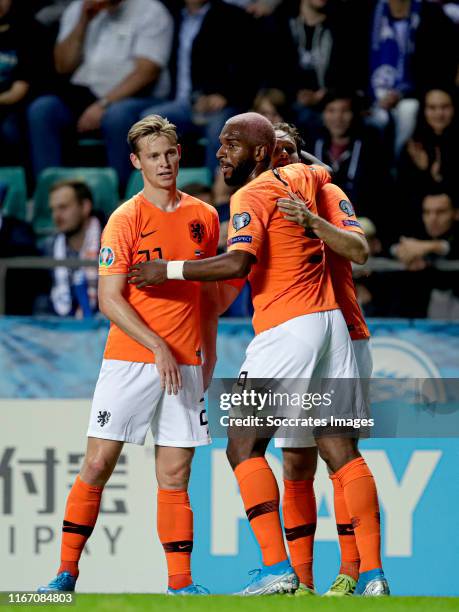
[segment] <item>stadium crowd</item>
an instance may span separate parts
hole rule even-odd
[[[182,167],[195,170],[180,188],[217,206],[222,227],[220,246],[224,250],[230,193],[222,182],[215,155],[224,123],[231,115],[253,109],[275,122],[285,121],[298,126],[305,149],[333,168],[333,180],[348,194],[364,227],[373,258],[385,258],[395,263],[384,271],[357,273],[358,297],[367,316],[459,318],[459,270],[436,269],[439,261],[459,260],[457,166],[458,11],[454,3],[419,0],[69,0],[0,1],[0,258],[41,254],[60,259],[97,259],[102,226],[118,203],[136,192],[126,135],[131,125],[149,113],[161,114],[177,125],[183,146]],[[24,284],[22,271],[12,270],[6,274],[6,314],[53,313],[62,316],[92,316],[97,310],[95,267],[70,270],[63,266],[34,277],[34,282]],[[230,315],[250,315],[250,299],[247,288],[230,310]],[[85,167],[111,169],[108,182],[87,179]],[[62,175],[49,169],[76,168]],[[15,192],[14,180],[23,182],[23,189]],[[112,200],[100,193],[112,189]]]

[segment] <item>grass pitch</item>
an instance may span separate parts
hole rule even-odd
[[[459,598],[412,597],[358,598],[353,597],[334,599],[315,597],[271,596],[242,598],[234,596],[170,597],[163,595],[125,594],[116,595],[92,594],[77,594],[75,604],[70,606],[39,606],[38,610],[43,609],[55,610],[67,607],[71,612],[87,611],[96,612],[210,612],[362,612],[440,612],[459,611]],[[2,606],[2,612],[17,610],[19,606]],[[32,607],[21,605],[21,609],[37,612],[37,605]]]

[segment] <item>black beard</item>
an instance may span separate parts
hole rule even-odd
[[[245,185],[250,175],[254,170],[256,166],[256,162],[248,157],[247,159],[240,162],[238,166],[233,168],[233,171],[230,177],[224,179],[226,185],[231,186],[237,187],[241,187]]]

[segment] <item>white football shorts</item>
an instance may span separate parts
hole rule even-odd
[[[336,394],[340,399],[333,414],[338,417],[365,418],[367,414],[360,391],[358,401],[354,400],[356,390],[352,384],[352,380],[359,380],[359,373],[350,336],[341,311],[336,309],[296,317],[257,335],[248,346],[245,360],[240,369],[240,375],[248,379],[292,379],[291,389],[295,389],[294,378],[298,381],[303,393],[317,390],[318,381],[325,379],[351,379],[350,384],[344,383],[351,391],[345,395],[340,391]],[[275,447],[303,447],[316,446],[311,428],[304,428],[304,436],[301,429],[292,437],[283,437],[281,428],[277,433],[275,440]],[[312,415],[308,411],[287,411],[281,410],[283,415],[299,417]],[[332,408],[314,410],[316,418],[329,418]]]
[[[299,379],[311,379],[320,370],[321,376],[333,378],[354,378],[358,376],[352,345],[344,319],[340,310],[336,309],[296,317],[259,334],[248,345],[244,362],[240,369],[241,373],[247,371],[247,378]]]
[[[360,339],[358,340],[353,340],[352,342],[356,361],[359,373],[360,379],[370,379],[372,375],[373,367],[373,361],[371,351],[371,345],[369,339]]]
[[[120,441],[143,445],[149,428],[151,428],[155,444],[162,446],[179,447],[194,447],[211,444],[205,406],[201,366],[181,365],[182,386],[177,395],[169,395],[161,389],[160,378],[155,364],[131,362],[118,360],[103,360],[93,399],[89,425],[87,436],[92,437]]]

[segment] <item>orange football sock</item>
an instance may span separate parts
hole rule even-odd
[[[273,473],[268,463],[264,457],[256,457],[244,461],[235,468],[234,472],[237,479],[247,516],[262,553],[263,564],[269,566],[286,560],[287,557],[279,514],[279,489]]]
[[[79,573],[78,565],[85,543],[92,533],[94,527],[98,516],[103,487],[93,486],[86,483],[77,476],[67,499],[62,531],[61,558],[61,564],[57,572],[60,573],[66,571],[77,577]]]
[[[346,505],[343,488],[338,478],[334,475],[330,475],[334,490],[334,506],[341,557],[341,563],[339,573],[351,576],[354,580],[358,580],[360,560],[354,530],[348,510]]]
[[[295,481],[284,479],[284,492],[282,504],[284,527],[290,555],[291,563],[300,581],[310,588],[314,588],[313,571],[313,554],[314,538],[317,520],[317,511],[313,485],[314,479]]]
[[[191,556],[193,545],[193,515],[187,490],[172,490],[158,489],[157,502],[157,528],[159,537],[165,552],[168,570],[168,588],[180,589],[192,584],[191,571]]]
[[[376,486],[373,476],[362,456],[344,464],[334,475],[340,482],[344,492],[344,497],[351,519],[351,523],[354,529],[357,546],[360,558],[360,573],[368,571],[382,567],[380,551],[380,517]]]

